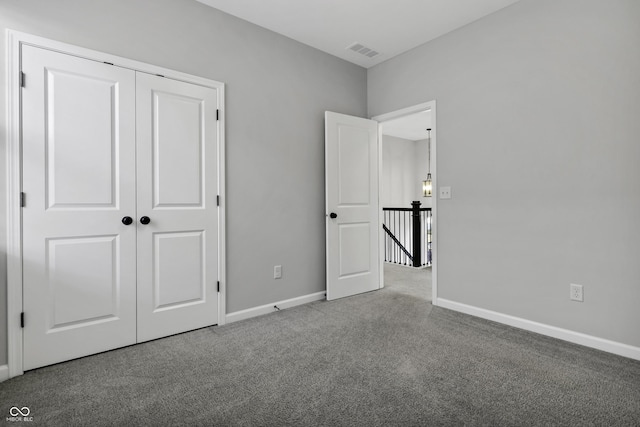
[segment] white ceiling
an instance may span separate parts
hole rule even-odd
[[[425,111],[382,122],[382,134],[414,141],[426,139],[428,135],[427,129],[432,127],[431,122],[431,110],[425,110]]]
[[[519,0],[196,0],[210,6],[366,68],[370,67],[514,3]],[[346,48],[356,42],[381,53],[373,58],[369,58]]]

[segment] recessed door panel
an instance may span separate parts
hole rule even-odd
[[[49,332],[70,327],[81,327],[90,322],[105,321],[117,318],[119,311],[119,302],[120,278],[118,262],[119,254],[119,236],[88,236],[80,238],[69,238],[47,239],[47,274],[50,296],[50,325]]]
[[[45,141],[47,192],[47,204],[48,208],[89,207],[114,207],[116,199],[116,183],[118,140],[117,120],[120,108],[118,81],[113,78],[108,78],[53,68],[46,68],[45,107],[46,132]]]
[[[203,263],[205,242],[204,237],[204,231],[197,231],[193,232],[167,233],[154,233],[154,291],[155,311],[169,309],[173,307],[203,302],[205,294],[205,272]]]
[[[339,205],[343,206],[354,205],[365,205],[369,204],[370,194],[370,136],[368,130],[342,124],[338,129],[339,134],[338,145],[338,165]]]
[[[339,278],[345,278],[353,275],[369,273],[371,267],[369,254],[370,236],[370,223],[351,223],[349,224],[343,224],[339,225],[339,244],[340,248],[339,273]]]
[[[23,209],[23,286],[25,322],[23,338],[23,366],[26,370],[136,343],[136,227],[122,224],[123,216],[135,216],[135,71],[29,46],[22,46],[22,66],[26,83],[22,90],[22,108],[23,190],[26,195],[26,204]]]
[[[204,160],[204,100],[179,94],[153,90],[152,94],[153,100],[153,183],[154,207],[201,207],[203,202],[204,176],[202,172]]]

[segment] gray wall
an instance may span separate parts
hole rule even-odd
[[[427,140],[414,141],[382,134],[382,156],[381,203],[383,207],[411,207],[411,201],[421,201],[421,207],[432,207],[432,198],[422,196],[422,181],[427,178],[428,168],[428,149]]]
[[[452,186],[452,199],[438,202],[438,297],[640,347],[640,220],[640,3],[636,0],[524,0],[368,70],[368,115],[373,116],[435,99],[437,103],[437,161],[438,185]],[[569,283],[583,284],[585,303],[569,302]]]
[[[217,80],[226,83],[227,178],[227,313],[321,291],[325,289],[324,177],[324,149],[323,112],[329,110],[364,117],[366,113],[366,70],[191,0],[1,0],[0,5],[0,58],[5,61],[5,29],[9,28]],[[0,365],[6,363],[6,182],[4,173],[0,173],[0,359]],[[5,165],[5,64],[0,69],[0,164]],[[283,265],[283,279],[272,280],[274,264]]]
[[[418,179],[416,172],[416,144],[414,141],[387,135],[382,135],[382,161],[381,194],[381,203],[383,207],[411,207],[411,202],[418,199],[415,198],[415,191]]]

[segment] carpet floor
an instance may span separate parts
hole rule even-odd
[[[11,407],[29,407],[34,425],[75,426],[169,425],[220,426],[389,426],[474,425],[499,426],[640,426],[640,362],[431,306],[430,271],[390,265],[385,266],[385,289],[330,302],[320,301],[219,327],[207,328],[34,370],[0,384],[0,424],[18,425],[7,418]]]

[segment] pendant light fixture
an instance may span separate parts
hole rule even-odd
[[[427,129],[428,133],[427,143],[428,145],[428,172],[426,180],[422,181],[423,197],[432,197],[432,179],[430,171],[430,155],[431,135],[430,137],[431,127]]]

